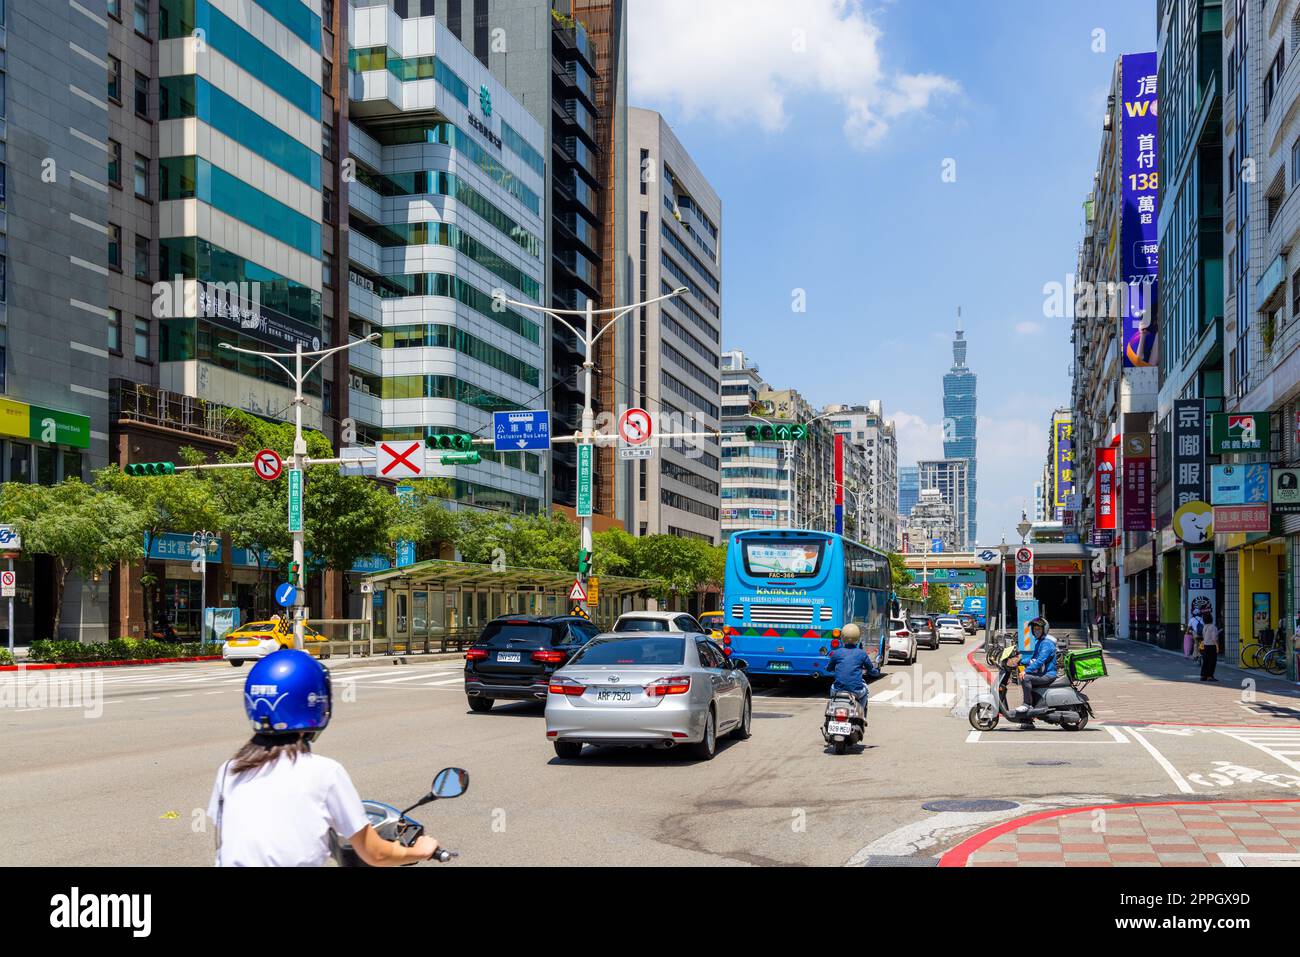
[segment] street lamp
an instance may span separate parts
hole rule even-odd
[[[577,337],[584,345],[586,354],[582,365],[584,372],[584,399],[580,434],[577,441],[579,445],[595,445],[594,412],[592,405],[592,370],[594,366],[594,347],[597,340],[623,316],[654,303],[674,298],[690,291],[686,286],[680,286],[669,293],[627,306],[595,310],[589,297],[584,310],[562,310],[514,300],[495,294],[492,301],[541,313],[560,323]],[[593,543],[593,518],[590,513],[581,516],[581,549],[591,555]],[[577,329],[563,316],[583,316],[585,320],[585,334]],[[596,315],[609,315],[609,319],[598,332],[594,328]],[[585,587],[588,573],[579,570],[578,577]],[[585,608],[587,604],[585,600],[580,604]]]
[[[1033,526],[1022,511],[1022,521],[1015,527],[1020,536],[1022,545],[1027,544],[1027,537]]]
[[[303,471],[307,449],[302,430],[302,408],[305,402],[302,390],[303,382],[330,356],[363,344],[377,341],[380,337],[379,333],[372,333],[364,338],[327,349],[303,352],[301,341],[295,343],[295,351],[290,353],[270,353],[240,348],[225,342],[219,343],[220,348],[265,359],[282,369],[294,384],[295,394],[293,399],[295,432],[293,451],[293,470]],[[305,605],[304,521],[293,534],[293,559],[298,570],[297,593],[294,610],[294,648],[301,650],[304,646],[303,610]],[[304,373],[303,358],[319,357]],[[279,360],[294,358],[294,371]]]
[[[191,542],[191,553],[194,559],[192,565],[200,566],[196,570],[201,571],[201,587],[199,633],[201,645],[205,641],[206,583],[206,575],[207,557],[211,549],[212,544],[220,537],[218,533],[208,530],[199,530],[194,533]]]

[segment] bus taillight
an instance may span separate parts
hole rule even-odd
[[[840,647],[840,642],[838,638],[834,638],[831,643],[831,648],[836,649]]]

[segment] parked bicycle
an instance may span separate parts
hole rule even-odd
[[[1242,647],[1240,654],[1241,662],[1245,668],[1266,670],[1270,674],[1279,675],[1284,674],[1287,668],[1286,645],[1285,635],[1278,633],[1270,636],[1270,640],[1261,642],[1252,642]]]

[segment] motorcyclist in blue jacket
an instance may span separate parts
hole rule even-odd
[[[830,690],[832,695],[838,691],[848,691],[858,700],[865,715],[868,692],[863,672],[877,678],[880,673],[868,653],[860,647],[861,629],[856,623],[848,623],[841,630],[843,645],[832,652],[826,666],[826,671],[834,676]]]
[[[1020,679],[1024,697],[1024,704],[1017,708],[1017,715],[1026,713],[1032,708],[1033,698],[1033,688],[1049,686],[1057,678],[1057,642],[1050,634],[1047,621],[1040,615],[1031,621],[1029,627],[1033,642],[1030,659],[1022,661],[1024,673]]]

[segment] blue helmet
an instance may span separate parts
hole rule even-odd
[[[272,734],[322,731],[330,722],[332,699],[329,673],[322,664],[306,652],[292,649],[281,649],[256,662],[247,677],[244,690],[245,710],[255,732]]]

